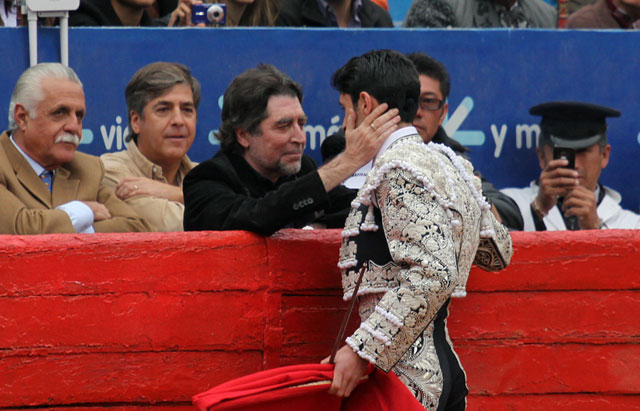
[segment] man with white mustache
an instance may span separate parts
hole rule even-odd
[[[76,152],[82,133],[82,121],[85,114],[85,100],[81,82],[73,70],[59,63],[42,63],[27,69],[18,80],[12,95],[9,108],[9,130],[0,135],[0,234],[80,233],[146,231],[147,226],[130,207],[116,197],[114,191],[100,184],[105,170],[98,157]]]

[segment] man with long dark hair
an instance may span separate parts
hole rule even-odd
[[[373,157],[382,142],[394,130],[398,121],[397,110],[386,110],[386,104],[370,114],[381,124],[377,131],[366,127],[346,129],[347,141],[345,151],[330,162],[318,169],[311,158],[303,154],[306,144],[304,128],[307,118],[302,107],[302,87],[274,66],[261,64],[238,75],[225,91],[221,116],[222,121],[217,137],[220,141],[220,151],[212,158],[202,163],[190,172],[184,182],[185,209],[184,230],[246,230],[269,235],[282,228],[300,228],[322,220],[322,225],[328,227],[342,226],[350,203],[356,193],[339,185]]]

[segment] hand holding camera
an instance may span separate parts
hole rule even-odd
[[[199,24],[201,23],[210,26],[224,26],[226,23],[226,5],[222,3],[202,3],[192,5],[192,14],[191,19],[194,24]]]
[[[176,9],[172,12],[168,26],[197,26],[201,27],[210,26],[224,26],[226,23],[226,5],[221,3],[204,3],[200,0],[180,0]]]
[[[191,20],[191,12],[192,6],[197,4],[201,4],[203,2],[200,0],[179,0],[178,5],[175,10],[171,14],[170,19],[168,25],[169,27],[180,26],[194,26]]]
[[[554,147],[553,154],[553,160],[547,162],[542,171],[538,180],[539,190],[536,200],[536,204],[541,213],[546,215],[556,204],[559,197],[564,197],[579,185],[578,173],[575,169],[575,150],[569,148],[559,147]]]
[[[597,200],[594,192],[581,185],[577,185],[565,196],[562,205],[563,214],[567,217],[577,219],[578,227],[581,229],[593,229],[600,228],[601,223],[597,213]]]

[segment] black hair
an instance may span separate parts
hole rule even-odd
[[[424,75],[438,81],[440,90],[444,100],[448,98],[451,86],[449,74],[445,66],[435,59],[423,52],[416,52],[405,55],[413,63],[419,75]]]
[[[352,58],[334,73],[331,80],[332,85],[339,93],[350,95],[355,107],[359,99],[360,92],[365,91],[375,98],[380,103],[387,103],[390,108],[397,108],[402,122],[411,123],[417,111],[420,92],[420,86],[418,74],[412,62],[400,53],[393,50],[373,50],[361,56]]]
[[[220,143],[221,149],[225,152],[244,150],[237,141],[236,130],[241,127],[251,134],[261,134],[260,123],[268,116],[267,109],[269,97],[282,95],[295,97],[302,103],[303,96],[302,87],[288,76],[272,65],[261,64],[254,68],[248,69],[233,79],[231,83],[225,91],[221,116],[222,123],[216,136]]]

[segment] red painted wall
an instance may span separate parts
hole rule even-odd
[[[329,352],[346,304],[340,298],[339,270],[335,267],[340,239],[338,230],[318,231],[284,230],[269,239],[243,232],[13,236],[0,236],[0,410],[27,406],[81,409],[147,407],[154,404],[154,409],[189,409],[191,396],[228,379],[275,366],[320,360]],[[467,298],[452,302],[450,332],[467,373],[471,391],[468,410],[640,410],[640,230],[605,230],[596,232],[514,233],[515,256],[509,269],[495,274],[473,269]]]

